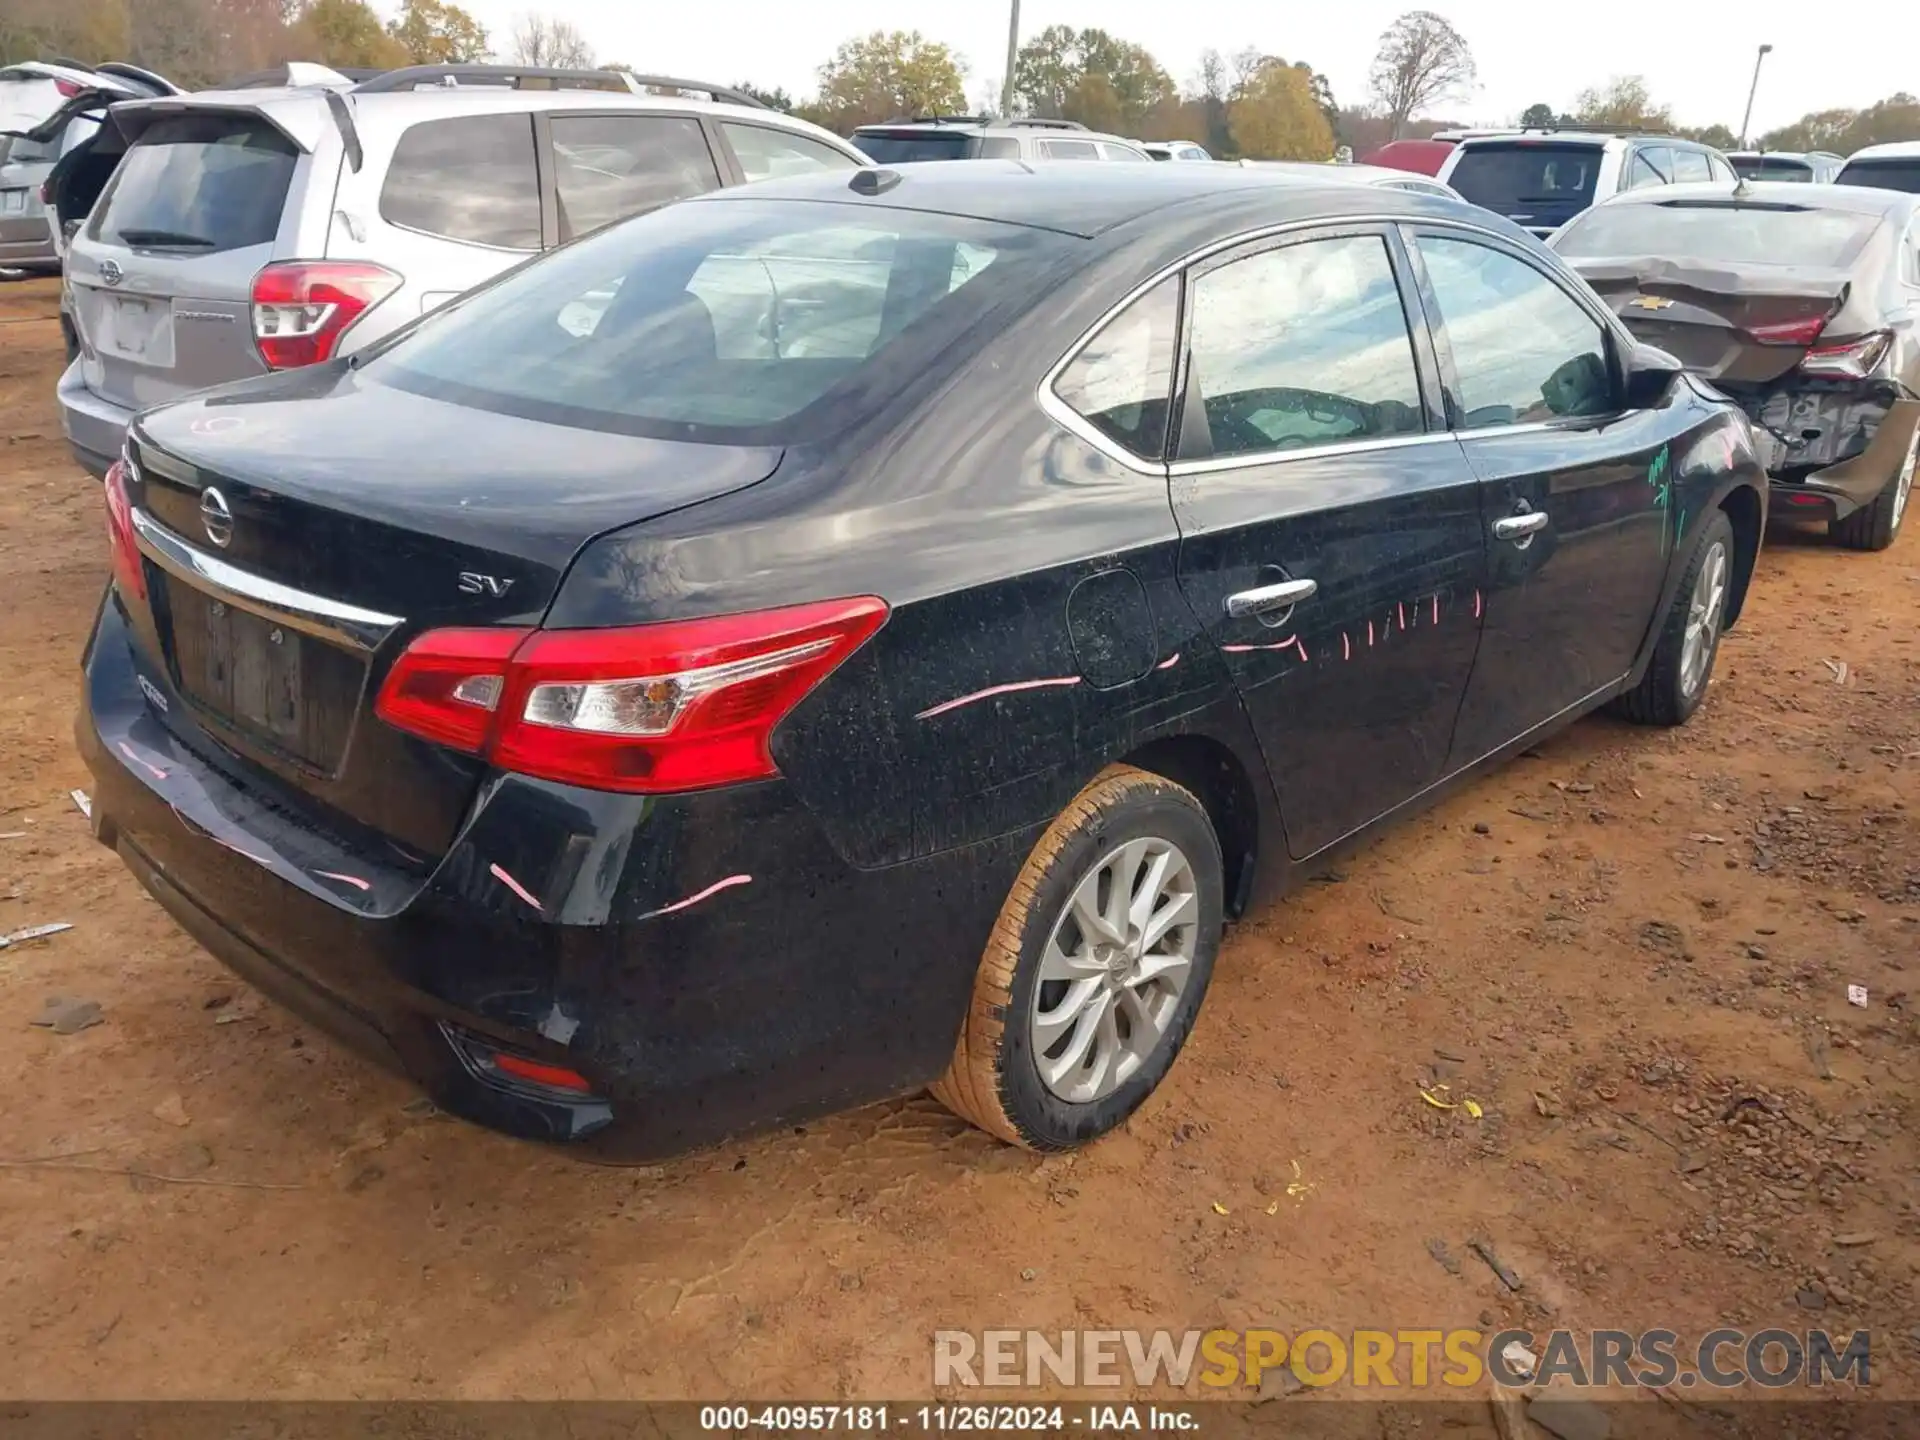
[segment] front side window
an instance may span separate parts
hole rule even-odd
[[[1634,153],[1629,163],[1624,189],[1633,190],[1672,183],[1672,152],[1663,148],[1643,148]]]
[[[763,126],[724,121],[719,126],[731,146],[748,181],[855,168],[855,162],[839,150],[813,138]]]
[[[1617,408],[1602,327],[1560,287],[1533,266],[1503,252],[1472,241],[1422,235],[1418,241],[1458,377],[1461,428],[1471,429],[1609,413]]]
[[[1673,172],[1676,183],[1708,182],[1714,177],[1706,153],[1692,150],[1675,150],[1673,154]]]
[[[550,121],[555,164],[555,186],[562,239],[570,239],[671,202],[719,188],[719,174],[698,122],[690,117],[657,115],[579,116],[555,115]]]
[[[1182,434],[1182,458],[1254,454],[1418,433],[1424,428],[1420,393],[1408,325],[1386,244],[1375,234],[1306,241],[1251,255],[1204,274],[1194,282],[1190,382],[1200,391],[1207,431],[1205,438]]]
[[[523,113],[459,117],[418,123],[405,130],[397,143],[381,193],[379,211],[389,223],[451,239],[511,250],[538,250],[541,244],[540,201],[531,116]]]
[[[1054,384],[1058,397],[1095,428],[1143,459],[1160,459],[1166,437],[1177,336],[1179,284],[1171,277],[1134,301],[1083,347]]]

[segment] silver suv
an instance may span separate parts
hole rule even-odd
[[[1137,142],[1091,130],[1074,121],[1042,118],[1016,118],[999,123],[980,116],[929,116],[907,121],[856,127],[852,142],[876,163],[886,165],[914,162],[980,158],[991,159],[1093,161],[1148,161],[1152,158]]]
[[[136,411],[220,383],[323,361],[367,346],[516,263],[592,230],[681,198],[761,178],[868,164],[848,142],[724,87],[658,77],[463,65],[410,67],[354,83],[335,73],[317,83],[220,91],[114,106],[108,122],[125,153],[71,244],[66,267],[81,351],[58,385],[65,432],[81,464],[104,475]]]

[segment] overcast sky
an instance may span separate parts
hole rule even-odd
[[[1566,108],[1580,89],[1622,74],[1641,74],[1681,124],[1739,127],[1757,42],[1770,41],[1754,111],[1755,133],[1790,122],[1811,109],[1863,106],[1901,89],[1920,92],[1920,4],[1913,0],[1859,0],[1828,13],[1804,0],[1706,4],[1683,0],[1614,0],[1607,4],[1570,5],[1561,0],[1428,0],[1463,32],[1479,64],[1480,87],[1464,102],[1444,107],[1448,118],[1508,122],[1533,101]],[[800,99],[815,91],[817,68],[843,39],[880,28],[915,29],[954,48],[967,64],[967,94],[974,99],[1003,73],[1008,8],[1003,0],[715,0],[705,3],[641,0],[465,0],[504,52],[514,18],[532,9],[565,17],[581,28],[602,55],[656,73],[784,88]],[[1022,0],[1023,36],[1052,24],[1095,25],[1146,47],[1185,86],[1204,47],[1230,53],[1247,45],[1310,64],[1327,75],[1340,104],[1364,97],[1367,69],[1381,32],[1407,5],[1404,0],[1258,4],[1220,0]]]

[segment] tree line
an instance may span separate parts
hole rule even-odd
[[[1360,158],[1387,141],[1463,123],[1437,118],[1444,107],[1465,105],[1476,84],[1476,65],[1467,40],[1442,14],[1417,9],[1398,16],[1380,37],[1363,99],[1338,105],[1326,76],[1309,64],[1248,47],[1230,52],[1208,49],[1183,85],[1145,48],[1097,27],[1049,26],[1030,37],[1017,51],[1010,91],[1017,114],[1074,120],[1091,128],[1150,140],[1194,140],[1221,158],[1326,160],[1344,146]],[[568,20],[531,13],[498,38],[452,0],[404,0],[388,21],[363,0],[6,0],[0,15],[0,62],[67,55],[94,63],[117,58],[155,69],[189,90],[294,59],[368,69],[490,59],[564,68],[630,68],[597,52]],[[968,100],[966,62],[948,46],[913,30],[883,30],[845,41],[817,70],[817,93],[805,99],[746,83],[736,87],[843,134],[860,125],[933,115],[997,114],[1005,77],[987,78]],[[1920,138],[1920,100],[1901,92],[1864,108],[1819,111],[1756,138],[1765,149],[1851,151],[1869,143]],[[1580,93],[1566,110],[1538,102],[1516,118],[1525,125],[1578,124],[1670,131],[1731,149],[1739,138],[1725,125],[1680,129],[1639,76],[1622,76]]]

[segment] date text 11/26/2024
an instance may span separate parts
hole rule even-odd
[[[1101,1404],[1069,1405],[960,1404],[905,1406],[873,1405],[705,1405],[700,1412],[701,1430],[736,1433],[753,1431],[948,1432],[1178,1431],[1195,1433],[1201,1426],[1193,1407]]]

